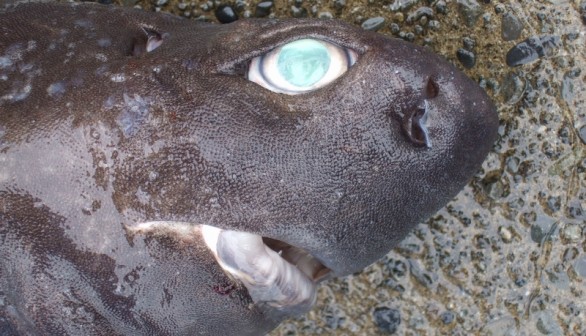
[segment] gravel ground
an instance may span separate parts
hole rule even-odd
[[[577,335],[586,336],[586,87],[586,12],[586,0],[503,1],[467,0],[322,1],[318,0],[261,1],[243,0],[226,1],[118,0],[119,4],[171,12],[199,20],[212,21],[249,17],[335,17],[371,30],[427,46],[459,67],[486,89],[497,105],[501,121],[500,136],[482,169],[459,195],[427,222],[421,224],[396,248],[380,261],[357,274],[323,284],[320,288],[318,302],[310,313],[283,324],[270,335]]]

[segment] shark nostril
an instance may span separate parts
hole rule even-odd
[[[423,100],[423,107],[419,106],[414,108],[403,116],[402,125],[403,130],[411,142],[419,146],[425,146],[429,148],[431,147],[431,142],[429,138],[428,130],[426,124],[429,112],[427,100]]]
[[[402,118],[402,127],[404,132],[412,143],[418,146],[425,146],[431,149],[431,142],[426,123],[430,112],[428,99],[429,100],[436,98],[439,94],[439,86],[433,76],[429,76],[424,86],[423,91],[423,101],[411,108],[411,110],[404,114]]]
[[[431,99],[436,98],[439,93],[439,87],[432,75],[428,79],[425,89],[425,95],[427,99]]]

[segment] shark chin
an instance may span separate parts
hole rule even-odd
[[[265,313],[276,316],[285,315],[298,315],[309,311],[315,302],[317,284],[321,281],[329,278],[333,273],[318,260],[304,250],[279,240],[241,231],[227,230],[208,225],[195,225],[190,223],[162,221],[140,223],[127,228],[130,232],[155,233],[159,235],[175,235],[187,240],[195,235],[201,235],[207,247],[213,254],[218,264],[227,275],[239,284],[245,287],[256,306]]]

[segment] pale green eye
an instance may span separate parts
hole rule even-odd
[[[340,76],[351,66],[355,63],[357,56],[355,52],[349,49],[340,47],[331,43],[314,39],[302,39],[284,45],[262,56],[252,59],[247,75],[248,79],[274,92],[290,94],[298,94],[314,90],[330,83]]]
[[[320,42],[315,40],[303,39],[288,44],[282,47],[277,62],[277,67],[279,72],[287,82],[299,87],[305,87],[313,85],[321,79],[328,71],[330,64],[330,55],[327,48]]]

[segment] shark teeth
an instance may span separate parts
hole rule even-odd
[[[325,269],[322,265],[307,254],[299,253],[290,248],[277,252],[263,242],[263,237],[254,234],[220,229],[212,226],[202,225],[202,234],[207,245],[224,271],[244,285],[248,291],[255,304],[280,311],[285,311],[289,314],[302,313],[308,311],[316,300],[316,284],[315,277],[323,274]],[[286,260],[285,255],[297,263],[299,267]],[[275,246],[275,240],[269,240]],[[287,244],[281,244],[284,248]]]
[[[256,306],[267,314],[278,315],[295,315],[307,312],[315,302],[317,283],[331,276],[332,272],[309,253],[302,249],[278,240],[250,233],[222,229],[208,225],[196,225],[184,222],[164,221],[151,221],[127,226],[128,231],[134,233],[148,233],[163,236],[173,236],[187,243],[197,243],[202,238],[220,266],[228,276],[245,287]]]

